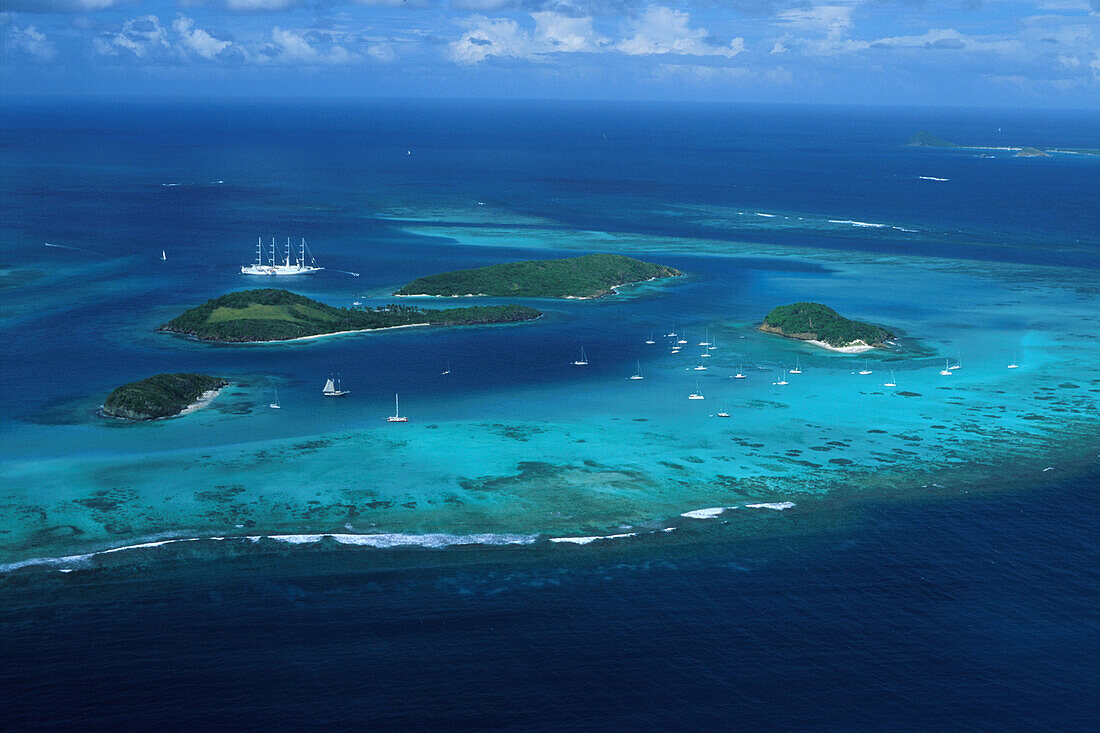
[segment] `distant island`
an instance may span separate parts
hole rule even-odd
[[[118,387],[112,391],[105,401],[101,410],[104,415],[138,421],[150,420],[175,416],[188,410],[197,408],[212,400],[219,390],[228,385],[228,381],[219,377],[188,373],[171,373],[157,375]]]
[[[591,299],[613,294],[618,287],[656,279],[683,276],[682,271],[616,254],[594,254],[572,258],[513,262],[478,268],[455,271],[419,278],[399,289],[394,295],[405,296],[431,295],[448,297],[469,296],[564,298]]]
[[[1100,150],[1079,148],[1053,148],[1048,150],[1032,146],[984,146],[962,145],[951,142],[937,136],[926,130],[921,130],[912,137],[907,144],[914,147],[953,148],[977,150],[1015,152],[1015,157],[1049,157],[1051,153],[1095,156],[1100,155]]]
[[[158,330],[186,335],[205,341],[232,343],[249,343],[293,340],[351,332],[414,326],[444,326],[494,324],[531,320],[541,316],[541,311],[521,305],[482,306],[436,310],[421,309],[414,306],[397,304],[369,309],[337,308],[282,289],[256,289],[226,294],[187,311],[162,326]]]
[[[921,130],[910,139],[907,144],[916,147],[934,147],[951,148],[960,147],[953,143],[936,136],[925,130]]]
[[[845,318],[829,307],[816,303],[800,302],[789,305],[779,306],[768,313],[760,327],[763,331],[809,342],[829,349],[855,353],[882,346],[886,340],[893,337],[892,333],[882,327]]]

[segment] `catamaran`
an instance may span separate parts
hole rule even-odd
[[[395,393],[395,414],[386,418],[387,422],[395,423],[398,422],[409,422],[409,417],[400,416],[399,409],[398,394]]]
[[[585,351],[583,347],[581,347],[581,355],[579,359],[572,362],[573,365],[582,366],[588,365],[587,357]]]
[[[938,373],[942,376],[951,376],[953,373],[949,365],[949,360],[945,360],[945,368]]]
[[[292,252],[289,238],[287,239],[283,261],[281,263],[276,260],[276,247],[273,237],[270,249],[265,251],[261,241],[258,237],[256,260],[255,264],[241,267],[241,274],[250,275],[266,275],[270,276],[311,274],[324,269],[317,265],[303,238],[298,252]],[[292,265],[292,253],[295,259]],[[266,254],[268,262],[264,263]]]
[[[331,376],[326,382],[323,391],[323,395],[336,397],[348,394],[351,391],[342,389],[342,384],[340,378],[336,376],[335,381]]]

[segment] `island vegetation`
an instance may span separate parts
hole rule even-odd
[[[608,254],[595,254],[572,258],[513,262],[478,268],[452,271],[416,279],[394,293],[401,296],[425,295],[450,297],[479,295],[499,297],[598,298],[612,294],[617,287],[655,279],[682,276],[682,272],[666,266],[645,262],[622,255]]]
[[[408,326],[445,326],[505,323],[531,320],[542,315],[538,310],[520,305],[502,305],[430,310],[403,304],[395,304],[373,308],[339,308],[281,289],[256,289],[226,294],[189,310],[162,326],[157,330],[187,335],[205,341],[236,343],[280,341],[349,332]]]
[[[894,337],[891,332],[879,326],[849,319],[840,315],[833,309],[819,303],[799,302],[790,305],[778,306],[768,313],[760,327],[763,331],[801,340],[816,342],[833,348],[846,349],[857,347],[881,347],[887,339]]]
[[[922,130],[917,133],[909,140],[908,145],[918,147],[935,147],[950,148],[959,147],[954,143],[950,142],[935,135],[926,130]]]
[[[109,416],[138,421],[176,416],[198,402],[206,395],[228,385],[228,381],[220,377],[189,373],[170,373],[157,375],[118,387],[112,391],[103,404],[102,413]]]

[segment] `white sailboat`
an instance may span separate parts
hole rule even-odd
[[[693,367],[694,372],[695,371],[702,371],[707,370],[707,368],[702,361],[701,359],[699,365]]]
[[[701,400],[705,399],[699,387],[698,380],[697,382],[696,390],[690,394],[689,393],[688,400]]]
[[[955,363],[947,367],[951,370],[957,370],[961,368],[961,354],[960,353]]]
[[[277,386],[274,389],[275,394],[275,398],[273,402],[269,404],[269,408],[274,409],[281,409],[281,406],[277,390]]]
[[[800,362],[800,360],[796,358],[796,368],[789,370],[789,374],[801,374],[802,372]]]
[[[716,413],[716,416],[720,418],[727,418],[731,416],[729,412],[724,410]]]
[[[573,365],[582,366],[588,365],[588,360],[585,351],[583,347],[581,347],[581,355],[579,359],[572,362]]]
[[[945,368],[938,373],[942,376],[951,376],[953,373],[949,365],[949,360],[945,360]]]
[[[326,382],[323,389],[323,394],[326,396],[332,396],[334,397],[343,396],[349,393],[351,391],[342,389],[342,384],[340,378],[337,376],[336,378],[330,377]]]
[[[894,373],[892,369],[890,379],[890,380],[882,385],[885,387],[897,387],[896,383]]]
[[[645,342],[646,343],[644,344],[651,345],[655,344],[655,340],[654,340],[652,332],[650,332],[649,336]]]
[[[1017,356],[1014,352],[1012,362],[1006,367],[1009,369],[1015,369],[1019,368],[1017,361]]]
[[[408,422],[410,418],[399,415],[399,407],[398,394],[395,393],[395,414],[386,418],[387,422],[395,423],[398,422]]]
[[[709,328],[707,328],[705,334],[705,340],[698,344],[705,347],[711,345],[709,334]]]
[[[444,375],[449,375],[451,372],[451,367],[448,359],[446,369],[440,374]]]
[[[276,247],[273,237],[270,249],[265,249],[262,244],[262,240],[258,238],[256,260],[255,264],[241,266],[241,274],[274,276],[312,274],[323,269],[317,265],[303,238],[299,250],[292,253],[289,238],[286,243],[285,254],[282,262],[276,261]],[[292,254],[295,258],[292,264]],[[267,260],[265,264],[265,254]]]
[[[638,360],[637,367],[637,371],[633,375],[628,378],[631,380],[643,380],[644,378],[641,368],[640,364],[640,360]]]
[[[163,261],[166,261],[166,254],[165,250],[162,250],[162,254],[160,259]]]
[[[868,375],[874,373],[869,368],[869,363],[865,361],[864,368],[857,373],[863,375]]]
[[[746,379],[746,375],[743,372],[743,363],[741,363],[738,372],[732,378],[739,379]]]
[[[777,377],[777,381],[773,382],[773,386],[784,386],[789,384],[789,382],[785,380],[784,376],[782,371],[780,371]]]
[[[680,339],[676,341],[676,344],[681,345],[685,345],[689,342],[684,338],[680,338]]]

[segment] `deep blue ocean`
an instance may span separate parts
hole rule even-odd
[[[178,503],[173,482],[224,444],[373,432],[396,390],[416,419],[450,428],[481,420],[599,424],[591,455],[609,464],[631,447],[621,387],[648,329],[720,327],[724,347],[774,299],[827,287],[831,301],[948,334],[896,368],[909,380],[965,352],[970,373],[998,379],[1015,348],[1029,348],[1021,373],[1048,353],[1069,371],[1030,392],[991,385],[980,406],[972,465],[950,465],[951,488],[878,475],[787,511],[742,510],[734,520],[677,524],[676,531],[580,545],[495,544],[377,549],[318,542],[302,545],[203,543],[120,553],[73,568],[23,567],[0,573],[0,726],[12,730],[384,728],[395,729],[1097,730],[1100,726],[1100,433],[1092,410],[1100,384],[1072,347],[1100,340],[1095,309],[1100,253],[1100,164],[1095,156],[1055,153],[1048,159],[1019,158],[995,146],[1100,149],[1100,122],[1095,113],[516,102],[397,102],[143,103],[139,102],[6,103],[0,110],[0,456],[10,488],[0,490],[0,561],[9,562],[117,547],[181,531],[209,538],[256,525],[294,532],[293,502],[329,503],[327,467],[308,444],[289,490],[264,474],[288,512],[273,520],[269,505]],[[548,317],[536,326],[341,337],[304,346],[240,348],[200,345],[151,332],[176,312],[237,287],[259,236],[305,236],[328,270],[294,289],[336,305],[386,303],[394,286],[433,271],[614,249],[692,272],[680,289],[593,303],[541,303]],[[115,384],[166,370],[222,371],[244,385],[219,407],[157,426],[105,426],[92,412]],[[434,459],[417,436],[387,477],[421,503],[407,531],[438,530],[416,458]],[[555,462],[538,451],[564,448],[536,434],[486,448],[486,477],[519,460]],[[894,267],[871,294],[832,284],[850,255],[854,268]],[[354,387],[349,401],[317,407],[319,382],[334,368]],[[785,408],[769,396],[739,427],[771,431]],[[977,149],[915,150],[904,144],[919,129]],[[739,348],[771,372],[787,345],[751,345]],[[654,361],[644,366],[654,390],[685,376]],[[896,455],[940,457],[929,430]],[[846,388],[832,355],[801,354],[815,367]],[[992,357],[977,328],[1016,339]],[[580,378],[569,362],[585,342],[594,365]],[[667,423],[688,434],[700,426],[668,408]],[[326,518],[300,532],[341,531],[345,518]],[[616,525],[594,508],[591,533],[611,533]],[[1022,399],[1033,399],[1016,422],[996,422]],[[942,404],[920,420],[957,424]],[[1063,305],[1072,304],[1079,323],[1057,323]],[[960,277],[993,284],[952,292]],[[247,470],[225,458],[234,486]],[[1066,459],[1038,474],[1030,461]],[[406,531],[387,514],[378,529]],[[266,410],[275,386],[284,407]]]

